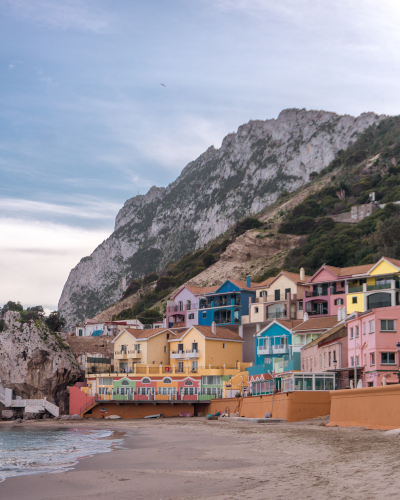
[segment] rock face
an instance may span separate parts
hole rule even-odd
[[[59,336],[50,332],[46,326],[39,322],[22,323],[18,321],[20,317],[19,313],[9,311],[4,315],[5,327],[0,334],[0,379],[3,387],[13,389],[14,393],[22,398],[39,399],[46,397],[52,402],[60,406],[61,412],[65,408],[67,392],[67,386],[76,382],[81,374],[72,352]]]
[[[290,109],[281,112],[277,120],[251,121],[225,137],[219,150],[211,147],[196,160],[188,164],[177,179],[166,188],[152,187],[147,194],[129,199],[117,215],[114,232],[88,257],[84,257],[71,272],[63,290],[59,303],[59,309],[67,320],[68,329],[86,316],[91,317],[118,299],[123,291],[123,283],[163,267],[168,261],[179,258],[185,253],[200,247],[221,234],[231,225],[246,214],[255,213],[276,200],[280,192],[294,190],[308,182],[310,172],[319,172],[331,162],[338,150],[344,149],[366,128],[384,118],[373,113],[365,113],[356,118],[348,115],[340,116],[331,112]]]

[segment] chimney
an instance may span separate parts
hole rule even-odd
[[[342,320],[342,308],[340,307],[339,306],[337,316],[337,320],[340,321]]]
[[[300,270],[300,281],[305,281],[305,271],[303,267]]]
[[[309,317],[308,318],[308,313],[306,312],[304,312],[303,319],[304,323],[306,321],[308,321]]]
[[[216,325],[215,321],[213,321],[211,327],[211,331],[213,335],[216,335]]]
[[[246,278],[246,284],[247,288],[251,288],[251,277],[249,274]]]

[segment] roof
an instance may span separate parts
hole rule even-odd
[[[187,287],[193,294],[198,295],[207,293],[211,293],[217,289],[221,285],[217,285],[205,287],[198,287],[186,284],[187,285],[183,285]]]
[[[368,272],[374,265],[375,264],[368,264],[364,265],[354,266],[350,267],[340,268],[339,273],[339,277],[349,276],[357,274],[363,274]]]
[[[315,330],[328,329],[333,327],[337,325],[339,321],[336,316],[323,316],[321,317],[311,318],[306,321],[304,321],[293,329],[294,332],[297,332],[309,330]]]
[[[323,341],[328,342],[331,340],[336,340],[334,339],[339,338],[347,336],[347,329],[342,322],[340,324],[330,329],[326,332],[322,334],[316,339],[313,340],[305,346],[302,348],[305,349],[314,345],[318,344]],[[344,335],[338,335],[341,330],[343,330]],[[333,337],[335,338],[330,338]]]
[[[392,258],[384,257],[382,258],[389,262],[396,266],[396,267],[400,267],[400,260]]]
[[[258,283],[258,286],[255,288],[263,288],[269,285],[275,278],[276,277],[271,277],[262,282]]]
[[[288,320],[276,319],[276,322],[287,328],[291,330],[292,329],[298,326],[303,323],[303,320]]]
[[[96,330],[92,332],[91,336],[93,337],[97,337],[101,336],[102,332],[102,330]]]
[[[125,331],[129,334],[134,338],[138,340],[146,340],[166,331],[170,332],[174,335],[176,335],[178,329],[179,330],[187,331],[187,328],[179,329],[164,328],[146,329],[129,328],[125,328],[114,338],[113,342],[115,342]]]
[[[229,279],[226,281],[229,281],[237,286],[242,289],[253,290],[260,284],[253,283],[252,282],[250,287],[247,286],[247,282],[245,281]]]
[[[85,318],[84,323],[85,324],[94,324],[101,323],[103,322],[99,322],[93,319]]]
[[[268,278],[268,279],[260,283],[255,287],[258,288],[263,288],[267,287],[273,283],[276,279],[283,275],[287,277],[293,281],[293,282],[301,284],[308,284],[308,281],[313,277],[305,275],[305,279],[303,280],[300,279],[300,274],[282,270],[276,276]]]
[[[216,335],[213,334],[211,330],[211,326],[199,325],[195,325],[189,328],[188,328],[178,336],[175,340],[183,338],[186,333],[192,328],[194,328],[202,335],[206,338],[213,339],[220,339],[225,340],[240,341],[244,342],[243,338],[236,333],[232,331],[227,328],[221,327],[216,327]]]

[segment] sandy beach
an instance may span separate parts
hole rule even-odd
[[[112,429],[123,433],[124,441],[111,452],[100,454],[80,461],[73,470],[64,473],[24,476],[8,479],[0,484],[0,498],[4,500],[19,499],[28,500],[107,499],[112,498],[156,500],[188,499],[215,500],[242,499],[257,500],[293,498],[300,499],[376,499],[399,496],[400,476],[398,465],[400,455],[399,436],[379,431],[368,431],[358,428],[327,428],[324,419],[316,419],[299,423],[271,424],[232,423],[199,419],[171,419],[147,421],[141,420],[110,422],[97,420],[78,422],[37,422],[28,425],[100,429]],[[1,423],[3,427],[12,423]]]

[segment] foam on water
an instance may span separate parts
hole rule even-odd
[[[42,473],[61,472],[71,469],[77,463],[79,459],[99,453],[111,451],[111,446],[119,439],[99,439],[112,437],[113,431],[97,430],[75,429],[70,428],[64,429],[36,429],[24,427],[14,427],[12,428],[0,428],[0,481],[13,476]]]

